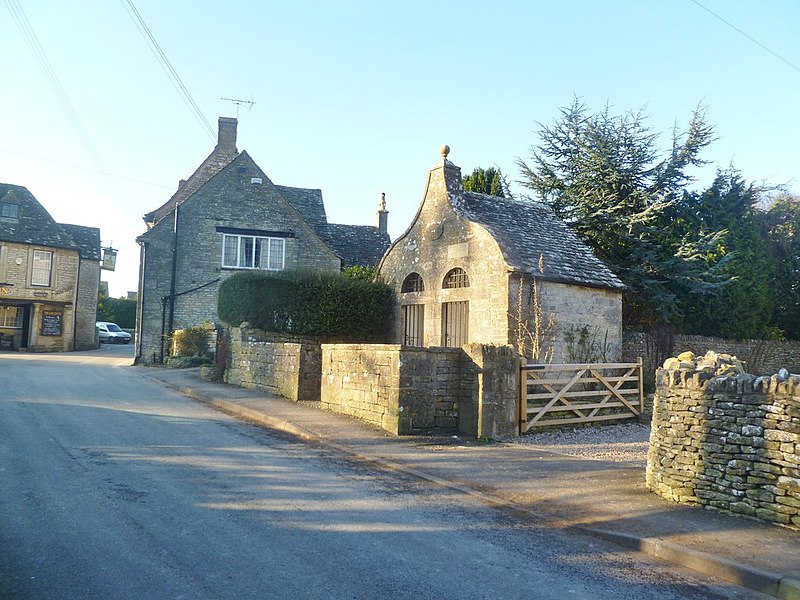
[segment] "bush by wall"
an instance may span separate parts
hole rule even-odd
[[[185,357],[194,356],[203,356],[207,354],[209,349],[209,331],[202,326],[180,329],[175,331],[172,336],[172,355]]]
[[[221,320],[231,326],[238,326],[245,321],[255,328],[273,332],[313,337],[320,340],[343,342],[383,342],[389,338],[393,299],[393,290],[384,283],[349,277],[341,274],[303,271],[259,272],[238,273],[225,280],[220,286],[218,297],[218,313]]]

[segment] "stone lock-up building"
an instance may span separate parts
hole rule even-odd
[[[621,308],[623,284],[547,207],[535,203],[464,191],[460,168],[448,160],[449,147],[442,147],[442,158],[429,172],[422,204],[407,231],[394,242],[380,263],[380,273],[396,287],[399,299],[396,315],[395,342],[405,345],[459,347],[470,342],[514,346],[521,353],[542,362],[576,362],[573,342],[577,330],[584,329],[600,351],[594,360],[614,361],[620,358],[622,330]],[[538,344],[537,356],[531,351]]]
[[[96,347],[96,319],[101,266],[100,230],[96,228],[57,223],[48,212],[25,187],[0,183],[0,351],[17,350],[38,352],[84,350]]]
[[[147,365],[164,361],[168,336],[177,329],[217,321],[217,293],[220,281],[238,271],[249,269],[280,270],[302,268],[336,271],[349,266],[375,266],[389,245],[385,201],[380,203],[377,226],[359,226],[328,223],[320,190],[275,185],[247,153],[236,149],[237,119],[220,117],[218,144],[211,153],[165,204],[144,216],[148,230],[137,239],[140,245],[140,270],[136,332],[136,360]]]

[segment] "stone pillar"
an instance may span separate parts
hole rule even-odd
[[[378,212],[377,214],[378,218],[378,229],[380,234],[384,235],[388,233],[388,211],[386,208],[385,193],[381,193],[381,199]]]
[[[482,438],[493,439],[518,435],[518,403],[519,359],[511,346],[497,346],[473,343],[463,347],[478,369],[478,392],[474,402],[465,401],[459,411],[459,430]]]

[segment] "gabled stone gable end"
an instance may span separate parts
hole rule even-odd
[[[619,360],[621,344],[621,293],[624,286],[552,212],[536,204],[463,191],[461,169],[447,159],[449,148],[444,146],[440,161],[429,171],[422,202],[409,228],[390,247],[380,264],[380,272],[396,289],[399,301],[395,314],[394,341],[399,344],[422,346],[458,346],[468,343],[511,345],[519,349],[520,316],[528,331],[533,328],[531,304],[532,286],[536,280],[539,303],[551,326],[543,345],[549,348],[551,362],[571,362],[565,338],[573,328],[585,325],[602,337],[606,360]]]
[[[388,234],[379,227],[328,224],[320,190],[275,185],[247,152],[236,150],[236,119],[221,118],[218,143],[213,152],[165,204],[144,216],[148,229],[137,240],[140,244],[140,274],[136,345],[136,360],[145,364],[160,363],[165,357],[169,333],[177,329],[218,321],[217,294],[220,282],[234,273],[253,268],[286,270],[303,268],[324,271],[337,271],[349,265],[375,266],[389,244]],[[223,264],[223,243],[228,241],[226,264]]]

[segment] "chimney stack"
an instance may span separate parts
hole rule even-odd
[[[237,125],[238,121],[236,118],[226,117],[219,117],[218,122],[218,136],[217,149],[226,152],[236,154]]]
[[[388,234],[388,211],[386,210],[386,206],[385,193],[381,192],[381,199],[378,212],[377,214],[378,218],[378,229],[381,234]]]

